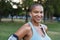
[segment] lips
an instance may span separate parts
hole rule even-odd
[[[43,18],[41,17],[34,17],[39,20]]]
[[[37,18],[37,20],[40,20],[42,18]]]
[[[36,20],[41,20],[41,18],[36,18]]]
[[[40,20],[41,18],[42,20],[42,16],[36,16],[36,19]]]

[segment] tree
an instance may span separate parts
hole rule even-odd
[[[52,17],[53,17],[55,11],[54,6],[54,5],[56,2],[56,0],[47,0],[45,4],[45,17],[49,19],[48,20],[52,21]]]
[[[59,17],[60,17],[60,0],[56,0],[54,6],[55,12],[54,16]]]
[[[28,10],[29,6],[33,4],[33,1],[31,0],[24,0],[22,6],[23,8],[24,6],[24,10],[26,14],[26,18],[25,22],[29,21],[28,20]]]
[[[1,23],[1,19],[4,14],[5,10],[6,4],[5,0],[1,0],[0,3],[0,21]]]

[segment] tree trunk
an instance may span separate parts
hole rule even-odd
[[[11,22],[15,22],[13,20],[13,15],[11,15]]]
[[[27,15],[28,12],[26,10],[26,18],[25,22],[28,22],[28,13]]]
[[[0,17],[0,21],[1,23],[1,19]]]
[[[1,23],[1,19],[2,17],[0,13],[0,15],[0,21]]]

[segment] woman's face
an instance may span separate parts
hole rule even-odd
[[[37,22],[41,22],[43,18],[44,14],[43,9],[43,7],[39,5],[40,6],[35,6],[30,13],[30,17],[31,16],[33,21]]]

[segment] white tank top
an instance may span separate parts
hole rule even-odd
[[[28,22],[30,26],[32,29],[33,34],[30,40],[51,40],[51,39],[47,34],[44,29],[45,25],[41,24],[41,26],[43,29],[45,33],[45,36],[43,37],[39,34],[33,26],[34,25],[30,22]]]

